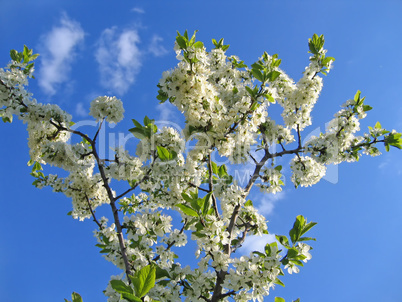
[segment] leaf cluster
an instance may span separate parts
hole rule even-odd
[[[309,38],[308,43],[309,49],[309,53],[311,53],[314,55],[311,59],[311,60],[315,60],[319,63],[322,68],[320,72],[324,74],[325,76],[328,71],[329,71],[331,63],[336,59],[332,57],[326,57],[325,54],[324,46],[325,40],[323,35],[318,36],[317,34],[314,34],[312,38]]]
[[[233,181],[233,176],[232,176],[227,172],[227,168],[225,164],[223,164],[219,166],[214,162],[211,161],[212,173],[212,184],[216,184],[222,182],[227,185],[231,184]],[[202,183],[208,183],[209,181],[209,172],[207,172],[207,174]]]
[[[224,45],[223,43],[224,39],[222,37],[218,42],[214,39],[212,39],[212,42],[215,47],[215,49],[222,49],[223,51],[227,51],[227,49],[231,46],[229,45]]]
[[[24,70],[23,71],[26,75],[30,74],[35,64],[31,61],[33,61],[40,55],[38,54],[33,54],[33,49],[29,49],[25,44],[22,52],[18,52],[18,51],[14,49],[10,51],[10,56],[12,60],[16,62],[21,63],[27,64]],[[18,66],[14,65],[11,65],[11,68],[15,68]]]
[[[113,289],[121,295],[121,299],[124,299],[130,302],[142,302],[142,298],[155,286],[156,272],[156,267],[153,265],[148,265],[136,272],[133,276],[129,276],[131,281],[132,286],[128,285],[121,280],[111,280],[110,283]],[[154,299],[150,301],[155,301]]]
[[[133,123],[134,123],[135,127],[129,129],[129,130],[136,138],[140,139],[149,138],[156,133],[158,129],[156,125],[155,124],[154,125],[155,121],[154,119],[149,119],[146,115],[143,121],[145,126],[142,126],[139,122],[134,119],[132,119]]]
[[[276,235],[276,239],[287,249],[287,253],[285,257],[281,261],[283,265],[289,264],[289,262],[296,265],[303,266],[302,260],[306,259],[305,255],[300,254],[296,247],[296,243],[300,242],[313,240],[313,241],[317,240],[315,238],[307,237],[302,236],[307,232],[314,226],[318,223],[314,222],[308,222],[304,216],[300,215],[297,216],[292,229],[289,232],[289,236],[292,244],[290,244],[288,237],[283,235]]]

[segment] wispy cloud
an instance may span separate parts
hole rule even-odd
[[[139,48],[140,38],[136,29],[126,29],[121,32],[120,33],[116,27],[112,27],[104,30],[98,42],[98,48],[96,54],[96,59],[99,65],[102,85],[113,92],[119,95],[122,95],[127,92],[130,86],[134,83],[142,65],[142,53]]]
[[[79,44],[83,42],[85,34],[79,23],[71,19],[65,14],[63,14],[59,25],[53,27],[51,31],[42,36],[39,48],[41,53],[38,81],[41,88],[49,95],[54,95],[57,90],[57,86],[67,81],[69,77],[69,73],[71,69],[71,65],[76,55],[76,49]]]
[[[88,113],[84,107],[84,104],[81,102],[80,102],[76,104],[75,113],[78,117],[85,117],[89,114]]]
[[[144,9],[137,7],[135,7],[131,9],[131,11],[136,13],[143,14],[145,13]]]
[[[149,46],[149,52],[158,57],[162,56],[168,53],[167,49],[162,45],[161,44],[162,40],[163,42],[163,38],[155,34],[156,35],[153,35],[151,42]]]
[[[260,214],[266,216],[272,214],[273,211],[276,203],[280,200],[284,199],[286,195],[284,191],[282,191],[275,194],[264,194],[259,200],[258,204],[256,204],[256,208],[257,208]]]
[[[176,121],[177,119],[177,117],[174,105],[173,105],[169,102],[165,102],[165,103],[157,105],[156,109],[159,111],[159,120],[166,121]]]
[[[244,255],[247,255],[254,251],[258,251],[263,252],[264,248],[267,243],[271,243],[276,241],[275,235],[273,234],[265,234],[261,236],[248,236],[242,246],[239,250],[239,254],[240,253]]]

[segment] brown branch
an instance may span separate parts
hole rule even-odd
[[[92,139],[82,132],[66,128],[60,124],[56,124],[53,120],[48,121],[53,125],[59,130],[67,131],[80,136],[89,142],[92,148],[92,154],[94,155],[104,187],[106,190],[112,211],[117,233],[121,255],[125,266],[125,272],[130,283],[131,282],[129,276],[131,273],[131,267],[128,260],[122,229],[122,226],[118,214],[118,210],[116,206],[116,200],[110,187],[109,184],[102,161],[97,153],[95,140]]]
[[[135,189],[143,182],[149,179],[149,175],[151,171],[151,169],[149,169],[143,177],[142,179],[135,183],[135,185],[134,185],[119,195],[114,198],[115,201],[123,197],[127,194]]]
[[[213,203],[214,211],[215,209],[215,214],[218,219],[220,219],[220,216],[218,210],[217,201],[215,196],[213,192],[213,188],[212,167],[211,152],[208,157],[208,162],[207,162],[209,174],[209,192],[213,193],[211,195]]]
[[[93,220],[98,226],[101,231],[103,229],[102,225],[97,219],[90,203],[90,201],[87,195],[85,194],[86,199],[88,204],[89,209],[93,218]]]
[[[211,192],[210,191],[201,187],[195,185],[195,184],[188,182],[188,185],[192,187],[197,188],[199,190],[203,191],[207,193]]]

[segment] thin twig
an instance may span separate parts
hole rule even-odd
[[[219,211],[218,210],[217,201],[215,196],[213,192],[213,188],[212,167],[211,152],[208,157],[208,161],[207,166],[208,164],[209,178],[209,192],[213,193],[211,195],[213,203],[214,211],[215,209],[215,214],[218,219],[220,219]]]
[[[85,194],[86,199],[88,204],[88,206],[93,218],[93,220],[98,226],[101,231],[103,228],[102,224],[98,221],[96,217],[94,212],[90,203],[90,201],[87,195]]]

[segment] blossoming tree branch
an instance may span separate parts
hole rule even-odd
[[[359,91],[336,113],[325,131],[303,143],[303,130],[312,123],[311,113],[323,86],[321,75],[329,72],[335,59],[326,55],[323,36],[314,35],[308,42],[310,57],[301,79],[296,82],[280,69],[281,59],[265,53],[249,67],[236,56],[225,55],[229,46],[213,39],[214,49],[207,51],[204,44],[186,33],[177,35],[175,47],[179,63],[174,69],[163,73],[157,98],[161,103],[169,101],[185,115],[185,127],[182,133],[171,127],[158,128],[154,120],[145,117],[142,123],[134,119],[130,132],[139,140],[135,153],[120,146],[114,149],[112,158],[103,158],[99,150],[99,133],[106,123],[117,123],[123,119],[123,104],[117,97],[101,96],[92,101],[89,114],[98,122],[96,133],[83,133],[75,127],[71,116],[57,105],[38,103],[26,89],[29,79],[33,78],[35,54],[25,46],[22,52],[11,50],[11,61],[5,69],[0,69],[0,114],[4,122],[12,122],[15,116],[27,124],[33,183],[38,188],[48,186],[72,199],[71,217],[79,220],[92,219],[96,225],[95,233],[101,253],[122,271],[121,276],[113,276],[104,293],[110,301],[262,301],[276,284],[283,285],[279,277],[287,273],[295,273],[311,258],[309,242],[315,239],[305,234],[316,224],[299,215],[287,235],[276,235],[277,242],[267,243],[264,249],[240,256],[238,250],[248,236],[268,234],[267,220],[256,209],[248,196],[255,187],[267,194],[274,194],[281,191],[284,184],[281,165],[276,165],[277,158],[289,156],[291,179],[295,187],[315,185],[326,173],[326,165],[356,161],[364,154],[374,156],[380,155],[379,146],[402,148],[401,133],[384,130],[379,122],[362,134],[358,134],[360,121],[371,108]],[[175,251],[185,248],[189,239],[195,243],[194,268],[182,264]],[[252,164],[252,171],[244,184],[234,177],[233,166]],[[55,166],[68,172],[66,177],[45,173],[45,165]],[[281,120],[275,121],[269,115],[272,106],[281,107]],[[110,208],[110,217],[98,217],[97,210],[100,206]],[[126,189],[116,188],[116,180],[126,182]],[[73,302],[83,301],[79,294],[73,293]],[[229,165],[219,164],[216,158],[226,159]],[[276,302],[285,301],[277,296]]]

